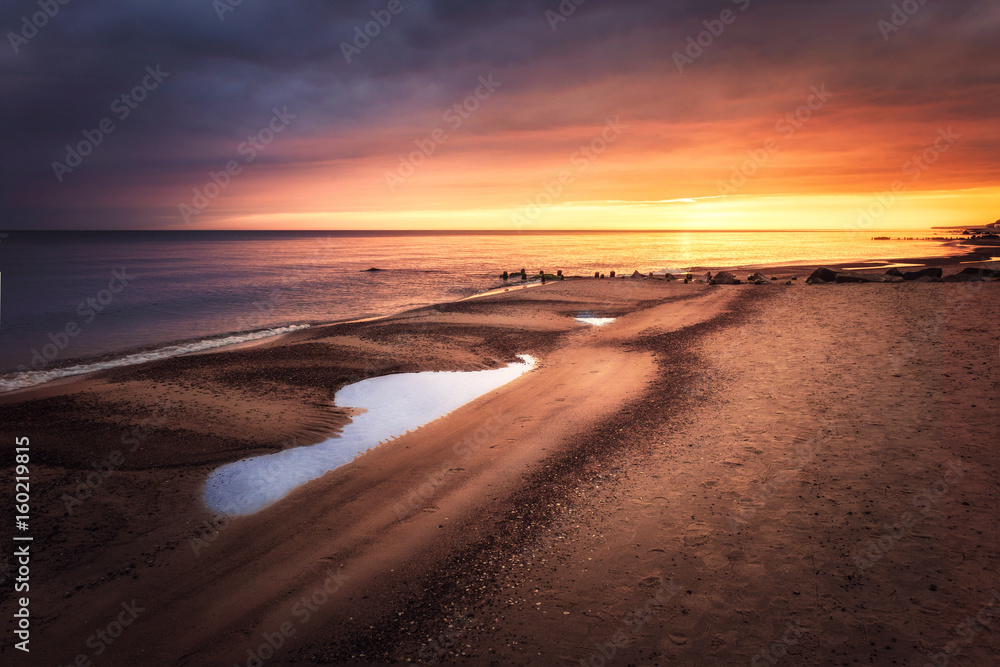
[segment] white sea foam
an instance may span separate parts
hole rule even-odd
[[[307,328],[310,325],[292,325],[283,327],[233,335],[229,336],[157,348],[121,357],[47,370],[37,370],[14,373],[0,379],[0,393],[26,388],[62,378],[168,358],[201,351],[258,340]]]
[[[367,410],[353,418],[340,435],[315,445],[298,447],[267,455],[245,459],[222,466],[211,473],[205,485],[204,498],[209,510],[233,516],[251,514],[280,499],[299,486],[349,462],[369,449],[435,420],[479,397],[510,382],[535,366],[535,360],[528,355],[519,355],[522,361],[500,369],[469,372],[428,372],[397,374],[368,379],[343,387],[334,397],[335,405]]]

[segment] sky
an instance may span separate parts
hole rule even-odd
[[[910,229],[991,223],[1000,216],[1000,5],[993,1],[733,0],[640,2],[597,0],[378,0],[371,2],[224,0],[177,0],[169,2],[10,0],[0,10],[0,85],[3,149],[0,153],[0,227],[7,229],[815,229]]]

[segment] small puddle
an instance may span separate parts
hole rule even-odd
[[[578,322],[595,326],[602,326],[610,324],[616,321],[617,318],[607,318],[595,317],[591,311],[578,313],[574,319]]]
[[[530,355],[518,355],[522,362],[509,364],[506,368],[468,372],[428,372],[397,374],[367,379],[344,387],[337,392],[334,401],[337,406],[354,408],[360,411],[339,435],[312,446],[297,447],[272,454],[245,459],[222,466],[210,474],[205,484],[204,499],[209,509],[220,514],[233,515],[251,514],[282,498],[297,487],[349,462],[369,449],[440,418],[471,401],[514,380],[534,367],[535,361]]]
[[[923,264],[904,263],[884,264],[873,262],[868,265],[855,267],[845,267],[842,269],[847,271],[868,270],[875,270],[897,268],[913,268],[926,266]]]

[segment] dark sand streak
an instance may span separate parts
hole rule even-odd
[[[287,664],[313,664],[317,661],[341,664],[356,661],[364,663],[403,662],[425,658],[440,660],[459,658],[460,638],[451,639],[456,621],[481,629],[489,627],[493,607],[503,606],[504,587],[513,588],[524,581],[517,568],[545,551],[544,533],[572,512],[575,496],[586,495],[593,485],[614,485],[624,469],[615,462],[625,452],[642,455],[654,449],[649,443],[657,431],[683,415],[689,396],[685,393],[699,375],[699,359],[694,351],[697,338],[746,322],[774,292],[743,291],[731,309],[707,321],[675,331],[641,336],[624,346],[654,352],[660,374],[639,399],[632,401],[595,428],[574,436],[560,447],[560,454],[547,459],[537,471],[526,477],[518,490],[493,506],[485,507],[456,533],[483,536],[425,570],[416,561],[403,571],[410,580],[407,587],[422,591],[406,598],[395,598],[397,592],[393,587],[367,602],[384,608],[379,620],[362,629],[349,625],[332,627],[330,633],[337,641],[303,648]],[[461,652],[461,659],[481,661],[490,657]],[[701,396],[700,400],[711,400],[711,394]],[[692,297],[668,300],[674,302]]]

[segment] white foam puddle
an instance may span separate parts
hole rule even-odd
[[[340,435],[315,445],[294,448],[271,454],[242,460],[217,468],[207,479],[204,496],[208,508],[221,514],[234,515],[251,514],[280,499],[299,486],[349,462],[369,449],[437,419],[481,396],[510,382],[534,367],[535,361],[530,355],[518,355],[522,361],[500,369],[469,372],[428,372],[397,374],[368,379],[342,388],[335,396],[335,405],[366,410],[353,418]]]
[[[595,317],[592,312],[586,312],[580,313],[575,317],[575,321],[585,324],[596,326],[603,326],[615,322],[617,318],[605,318]]]

